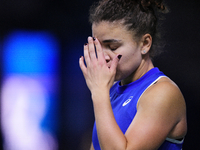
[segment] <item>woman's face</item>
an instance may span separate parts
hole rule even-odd
[[[107,22],[102,21],[102,22],[95,24],[92,25],[92,30],[94,38],[95,36],[100,41],[105,57],[108,67],[109,67],[113,59],[117,54],[121,54],[122,56],[118,64],[115,79],[116,81],[125,79],[132,80],[135,71],[140,65],[142,60],[142,56],[141,52],[142,44],[140,44],[140,42],[136,43],[136,42],[133,38],[132,32],[131,31],[127,31],[125,27],[119,23],[120,24]]]

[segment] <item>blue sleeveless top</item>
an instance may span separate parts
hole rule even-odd
[[[154,68],[150,70],[144,75],[139,79],[127,85],[121,86],[119,85],[120,81],[114,84],[110,90],[110,96],[111,104],[116,121],[119,126],[121,130],[124,134],[128,128],[137,112],[137,103],[139,99],[146,89],[153,84],[162,77],[165,76],[158,68]],[[166,138],[166,139],[163,144],[162,144],[158,150],[181,150],[182,148],[183,141],[180,141],[172,139]],[[97,136],[96,123],[94,123],[92,140],[93,144],[95,150],[101,150]]]

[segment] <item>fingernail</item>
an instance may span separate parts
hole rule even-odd
[[[94,42],[96,39],[94,36],[93,38]]]
[[[90,40],[93,40],[93,37],[89,36],[88,38],[88,42]]]
[[[120,60],[122,56],[123,55],[118,55],[118,59]]]
[[[81,55],[80,58],[82,57]]]
[[[88,43],[83,44],[86,46]]]

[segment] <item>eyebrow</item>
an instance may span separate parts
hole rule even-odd
[[[121,40],[111,39],[107,39],[109,40],[103,40],[102,43],[117,43],[121,42]]]

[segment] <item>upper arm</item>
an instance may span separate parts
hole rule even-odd
[[[140,100],[138,105],[138,109],[136,115],[128,129],[125,134],[127,141],[127,148],[140,150],[138,149],[157,149],[161,145],[175,125],[179,122],[181,117],[185,110],[184,109],[185,106],[183,97],[177,86],[171,83],[166,82],[161,83],[154,85],[144,93]]]

